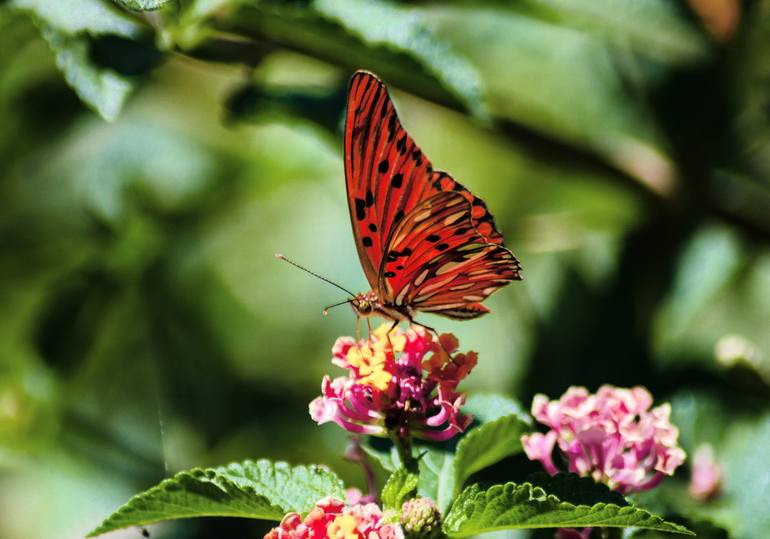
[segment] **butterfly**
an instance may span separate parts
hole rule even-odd
[[[357,294],[349,302],[359,317],[379,316],[397,322],[412,322],[418,310],[458,320],[473,319],[491,311],[480,302],[509,282],[521,279],[521,267],[517,259],[503,244],[503,238],[484,202],[445,172],[434,170],[431,163],[402,126],[384,83],[371,72],[357,71],[352,77],[349,88],[344,137],[345,174],[348,202],[357,251],[371,290]]]

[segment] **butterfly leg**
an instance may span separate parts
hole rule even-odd
[[[398,326],[399,322],[398,320],[393,320],[393,322],[387,332],[388,343],[391,351],[393,354],[395,360],[395,352],[392,344],[391,337],[391,332]]]
[[[357,347],[360,342],[361,338],[360,321],[361,320],[360,316],[356,316],[356,343]]]
[[[435,328],[431,327],[416,321],[410,318],[410,323],[422,327],[427,330],[433,333],[436,337],[437,341],[443,350],[447,355],[454,364],[455,361],[451,353],[446,349],[441,341],[440,336],[438,332]]]

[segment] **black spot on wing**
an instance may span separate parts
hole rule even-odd
[[[388,172],[389,164],[387,160],[384,160],[379,163],[378,168],[378,169],[380,173],[384,173]]]
[[[406,135],[404,135],[397,141],[396,146],[396,148],[399,153],[399,154],[403,155],[406,151]]]
[[[395,114],[391,114],[388,119],[388,139],[387,137],[388,142],[392,142],[395,135],[396,129],[396,118]]]
[[[395,188],[399,188],[402,186],[403,180],[403,175],[402,173],[398,173],[392,176],[391,186]]]
[[[434,242],[434,243],[440,240],[440,236],[436,234],[431,234],[426,237],[426,239],[427,241]]]
[[[370,247],[373,245],[373,241],[371,237],[366,236],[362,238],[362,242],[365,247]]]
[[[355,200],[355,206],[356,218],[359,220],[363,220],[366,216],[365,208],[366,208],[365,200],[357,198]]]

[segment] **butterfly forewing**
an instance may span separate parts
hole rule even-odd
[[[345,136],[345,165],[348,200],[356,243],[364,270],[372,288],[377,286],[377,275],[386,241],[392,226],[414,207],[426,198],[431,187],[430,181],[431,164],[402,127],[386,88],[380,80],[366,72],[357,72],[351,80],[347,109]]]

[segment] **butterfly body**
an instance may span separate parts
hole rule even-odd
[[[408,306],[397,306],[384,303],[380,301],[376,292],[372,290],[365,293],[359,293],[349,302],[357,316],[365,318],[370,317],[379,317],[401,322],[402,321],[412,322],[415,311]]]
[[[345,173],[349,207],[358,253],[371,290],[355,296],[350,302],[358,316],[377,316],[397,321],[412,321],[418,310],[461,320],[475,318],[490,311],[480,302],[509,282],[520,279],[520,264],[505,246],[485,203],[445,172],[434,170],[431,163],[401,125],[385,85],[371,73],[358,70],[351,79],[345,129]]]

